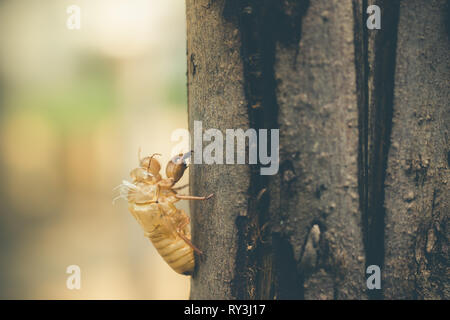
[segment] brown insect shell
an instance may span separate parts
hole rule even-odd
[[[133,183],[136,187],[128,192],[128,202],[130,203],[134,203],[140,205],[145,204],[151,201],[154,201],[155,199],[157,188],[156,184],[151,184],[143,182],[139,182],[133,181]]]
[[[143,169],[149,170],[147,171],[155,176],[159,175],[159,174],[161,167],[161,166],[158,160],[152,156],[151,156],[143,158],[140,162],[140,167],[145,168]]]
[[[142,226],[145,232],[152,232],[156,227],[163,228],[167,225],[167,214],[173,211],[168,204],[178,201],[180,199],[175,198],[175,192],[169,189],[160,189],[159,195],[157,203],[154,203],[158,186],[157,184],[151,184],[143,182],[133,182],[137,189],[131,190],[128,194],[128,198],[129,208],[135,218]],[[165,231],[171,233],[171,230]]]
[[[170,187],[174,184],[173,183],[172,179],[164,179],[159,182],[160,186],[161,186],[158,201],[161,203],[169,202],[172,203],[178,202],[180,199],[176,198],[176,194],[178,194]]]
[[[161,210],[161,206],[155,203],[139,204],[130,202],[129,207],[130,211],[142,227],[145,233],[149,233],[153,232],[157,228],[159,228],[164,232],[171,233],[172,231],[167,228],[164,231],[160,228],[165,228],[166,220],[164,216],[166,214]]]
[[[175,183],[179,181],[187,168],[187,166],[183,160],[183,158],[182,160],[183,154],[179,154],[179,155],[174,157],[172,160],[167,163],[166,170],[166,174],[168,178],[172,178],[174,182]]]
[[[140,167],[142,168],[136,168],[131,171],[130,174],[134,182],[143,182],[151,184],[154,184],[161,180],[161,176],[159,173],[155,175],[147,171],[147,169]]]

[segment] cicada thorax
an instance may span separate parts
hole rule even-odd
[[[140,168],[136,168],[131,171],[130,175],[135,182],[143,182],[149,184],[155,184],[160,181],[162,179],[160,174],[159,173],[155,175],[152,174],[148,172],[145,168],[139,167]]]

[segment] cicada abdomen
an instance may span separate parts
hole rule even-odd
[[[173,186],[182,176],[186,167],[185,161],[186,155],[179,155],[168,163],[166,170],[167,178],[163,180],[159,173],[161,164],[152,156],[140,160],[140,167],[131,171],[132,182],[122,181],[119,198],[124,198],[128,200],[129,210],[142,227],[146,235],[151,241],[164,260],[178,273],[186,275],[192,275],[195,264],[194,251],[201,253],[191,242],[191,235],[188,215],[173,204],[182,199],[191,200],[206,200],[213,196],[199,197],[184,195],[178,195]]]
[[[144,230],[145,234],[151,241],[161,256],[173,270],[181,274],[189,275],[192,274],[195,265],[194,258],[194,250],[186,240],[190,241],[191,236],[188,217],[183,211],[175,209],[171,212],[165,209],[170,209],[168,205],[159,203],[141,204],[131,201],[129,204],[129,210],[140,224]]]

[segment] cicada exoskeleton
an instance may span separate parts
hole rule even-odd
[[[187,195],[179,195],[174,185],[180,180],[187,167],[186,160],[191,153],[177,155],[166,165],[166,172],[167,178],[162,178],[160,171],[161,167],[159,161],[155,158],[156,154],[139,160],[140,166],[131,171],[132,182],[124,181],[120,186],[120,196],[128,200],[129,210],[142,227],[146,235],[166,262],[178,273],[188,275],[192,274],[195,264],[194,251],[201,254],[200,250],[191,243],[190,218],[183,210],[176,208],[175,203],[182,199],[189,200],[205,200],[211,198],[212,194],[206,197],[198,197]]]

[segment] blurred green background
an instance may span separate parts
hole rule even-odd
[[[0,198],[1,202],[0,229],[0,298],[7,299],[187,299],[189,291],[189,279],[172,271],[160,257],[127,209],[125,201],[118,201],[113,206],[114,187],[128,177],[129,171],[137,165],[137,148],[142,147],[143,154],[162,153],[161,161],[164,167],[176,142],[171,142],[171,132],[178,128],[187,128],[185,36],[185,15],[184,0],[0,0]],[[74,264],[81,267],[81,290],[66,289],[66,267]],[[70,30],[65,26],[69,15],[66,11],[71,4],[81,7],[81,30]],[[188,210],[188,203],[180,203],[183,209]],[[180,184],[187,183],[187,173]]]

